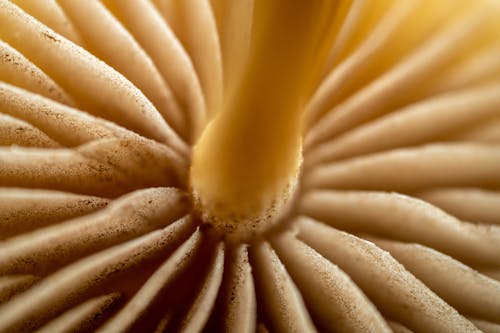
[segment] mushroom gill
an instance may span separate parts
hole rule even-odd
[[[0,332],[315,332],[500,332],[500,22],[500,3],[496,0],[382,0],[378,1],[280,0],[0,0]]]

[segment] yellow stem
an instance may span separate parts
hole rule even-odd
[[[208,126],[195,146],[191,174],[191,184],[195,199],[204,219],[227,232],[242,234],[254,233],[270,223],[291,195],[299,172],[301,160],[301,116],[304,105],[326,56],[331,40],[331,18],[337,5],[335,1],[325,0],[255,0],[251,47],[247,65],[241,80],[226,97],[225,104]]]

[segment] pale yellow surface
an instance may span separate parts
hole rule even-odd
[[[232,96],[228,96],[223,108],[209,125],[195,146],[191,171],[191,186],[205,218],[215,224],[216,228],[260,229],[260,219],[271,219],[266,215],[275,215],[274,211],[282,206],[291,194],[301,164],[301,120],[302,110],[320,68],[321,60],[326,56],[327,44],[330,38],[332,8],[333,4],[329,1],[316,0],[304,2],[274,1],[256,1],[252,43],[246,71]],[[229,216],[233,217],[234,222],[221,220]],[[231,224],[228,228],[221,224]]]

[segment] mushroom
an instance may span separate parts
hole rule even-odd
[[[500,328],[500,23],[500,2],[493,0],[460,1],[194,0],[0,0],[0,332],[175,332],[498,332]]]

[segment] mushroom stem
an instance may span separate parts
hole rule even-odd
[[[336,6],[334,1],[324,0],[256,0],[255,3],[250,51],[244,73],[239,82],[226,92],[224,105],[209,124],[194,148],[191,172],[191,185],[195,203],[204,220],[223,232],[246,237],[262,230],[271,225],[293,194],[300,168],[302,157],[301,117],[305,102],[311,93],[333,37],[332,19]]]

